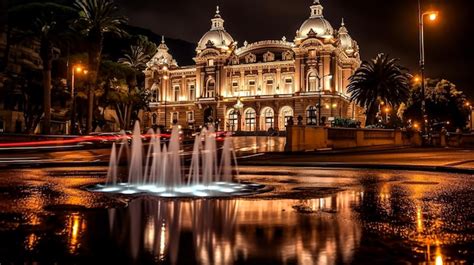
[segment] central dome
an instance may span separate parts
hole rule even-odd
[[[319,0],[315,0],[313,5],[311,7],[311,15],[301,26],[298,32],[296,37],[300,39],[307,38],[311,30],[315,33],[317,37],[321,37],[325,38],[333,36],[334,30],[330,23],[323,16],[323,7],[320,3]]]
[[[212,44],[214,46],[220,49],[228,49],[230,45],[234,44],[234,41],[230,34],[225,30],[224,25],[224,21],[220,15],[219,7],[217,7],[216,13],[215,17],[211,20],[212,22],[211,30],[204,34],[200,40],[198,44],[197,50],[200,51],[206,49],[208,45]]]

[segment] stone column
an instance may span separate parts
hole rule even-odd
[[[279,131],[280,126],[279,122],[280,124],[279,118],[279,114],[280,113],[276,112],[274,114],[274,129],[277,131]],[[285,124],[282,124],[282,128],[284,125]]]
[[[276,87],[280,89],[279,90],[278,89],[277,94],[282,94],[282,92],[284,88],[285,87],[281,85],[281,69],[280,67],[276,69],[277,73],[276,74],[276,78],[277,84],[276,82]]]
[[[300,68],[300,90],[301,92],[305,92],[309,89],[306,87],[305,68],[305,64],[303,63],[301,63]]]
[[[294,88],[295,92],[301,92],[301,75],[300,71],[301,71],[300,65],[301,63],[301,59],[297,58],[296,57],[295,64],[295,70],[294,79],[295,77],[294,84]]]
[[[259,68],[258,71],[258,76],[257,91],[255,92],[258,92],[259,87],[260,89],[260,93],[261,95],[264,88],[263,87],[263,69]]]

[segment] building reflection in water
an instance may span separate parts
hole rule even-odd
[[[68,248],[70,253],[73,254],[77,253],[78,250],[80,246],[82,234],[86,231],[87,227],[86,226],[86,221],[82,214],[76,213],[71,213],[67,218],[66,228],[68,243]]]
[[[204,264],[233,264],[237,261],[254,261],[262,260],[279,263],[318,264],[350,263],[361,238],[361,227],[352,217],[351,203],[358,198],[356,192],[350,191],[322,198],[307,200],[203,200],[181,201],[162,201],[158,199],[139,199],[132,201],[126,211],[109,211],[111,234],[122,244],[121,248],[130,249],[130,256],[138,263],[143,257],[151,254],[158,263],[183,264],[193,263]],[[296,204],[311,209],[312,214],[298,213],[293,209]]]

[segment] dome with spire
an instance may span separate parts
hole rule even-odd
[[[212,23],[210,31],[204,34],[200,40],[197,47],[197,51],[202,51],[208,47],[213,46],[217,48],[227,50],[234,42],[234,41],[230,34],[225,31],[224,25],[224,21],[220,14],[219,6],[217,6],[215,17],[211,19]]]
[[[310,17],[302,24],[300,28],[297,32],[296,39],[303,39],[308,37],[308,35],[311,31],[315,33],[317,37],[321,37],[326,38],[332,36],[334,32],[333,28],[329,22],[324,18],[323,13],[323,6],[321,5],[319,0],[314,0],[314,4],[310,7],[311,11]]]
[[[338,31],[337,38],[338,36],[339,43],[339,47],[341,47],[343,51],[350,55],[354,53],[356,49],[356,45],[354,40],[353,40],[349,34],[347,29],[345,26],[344,19],[342,19],[341,26]]]

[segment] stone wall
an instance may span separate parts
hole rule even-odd
[[[336,128],[305,126],[289,126],[287,129],[286,151],[294,152],[305,151],[312,151],[329,148],[336,149],[340,149],[360,147],[379,146],[400,146],[413,144],[412,142],[406,138],[400,130],[363,129]]]

